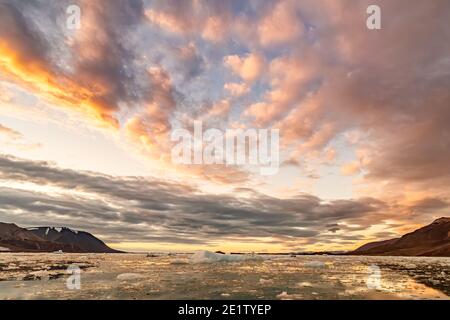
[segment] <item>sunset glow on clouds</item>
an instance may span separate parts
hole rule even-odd
[[[369,240],[391,238],[448,213],[450,202],[450,4],[447,0],[303,1],[132,1],[16,1],[0,0],[0,221],[25,225],[62,225],[90,231],[121,249],[188,250],[195,248],[227,248],[235,250],[347,250]],[[280,130],[281,166],[277,175],[263,176],[250,166],[200,165],[177,165],[171,162],[171,132],[178,127],[192,130],[195,120],[202,120],[204,128],[267,128]],[[366,8],[375,2],[382,10],[382,30],[368,30]],[[66,25],[66,8],[73,3],[81,8],[81,29],[69,30]]]

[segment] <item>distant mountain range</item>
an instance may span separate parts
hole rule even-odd
[[[43,227],[31,228],[21,228],[14,224],[0,223],[0,251],[21,252],[50,252],[59,251],[77,253],[116,253],[120,252],[109,247],[103,242],[91,234],[86,232],[73,230],[68,228]]]
[[[73,230],[68,228],[43,227],[29,228],[21,228],[14,224],[0,223],[0,251],[21,252],[52,252],[57,251],[83,253],[118,253],[120,252],[109,247],[103,242],[91,234],[86,232]],[[416,230],[401,237],[387,240],[368,243],[352,251],[345,253],[347,255],[373,255],[396,256],[446,256],[450,257],[450,217],[444,217],[436,220],[429,225]]]
[[[404,235],[402,237],[388,240],[368,243],[351,252],[347,253],[353,255],[369,255],[402,256],[450,256],[450,217],[442,217],[431,223],[431,224]]]

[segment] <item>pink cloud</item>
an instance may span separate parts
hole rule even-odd
[[[264,69],[265,65],[264,59],[262,55],[255,53],[248,53],[245,57],[241,57],[237,55],[232,55],[224,57],[224,62],[225,66],[232,70],[232,72],[240,76],[244,80],[250,82],[254,81],[260,77]]]

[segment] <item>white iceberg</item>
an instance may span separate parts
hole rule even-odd
[[[250,260],[262,260],[262,257],[255,255],[247,255],[241,254],[243,255],[223,254],[218,254],[213,252],[207,251],[197,251],[192,255],[190,259],[191,263],[204,263],[227,262],[234,262]]]
[[[293,297],[290,295],[285,291],[283,291],[283,292],[277,295],[276,297],[282,300],[293,300]]]
[[[259,281],[260,284],[269,284],[273,283],[273,280],[272,279],[268,279],[260,278]]]
[[[309,282],[305,282],[307,281],[303,282],[297,283],[297,286],[300,287],[306,288],[307,287],[313,287],[313,285]]]
[[[131,280],[135,280],[144,278],[144,275],[135,273],[122,273],[117,276],[117,280],[124,281]]]
[[[321,261],[307,261],[309,262],[305,262],[304,265],[305,267],[314,268],[327,268],[327,264]]]

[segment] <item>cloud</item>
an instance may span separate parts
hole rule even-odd
[[[419,2],[412,7],[407,1],[382,1],[380,5],[384,14],[382,31],[373,33],[365,27],[367,0],[351,6],[349,2],[314,2],[297,2],[295,6],[308,28],[308,38],[295,44],[286,44],[278,57],[272,59],[267,77],[271,87],[260,101],[249,104],[243,115],[252,117],[255,125],[281,127],[282,141],[286,147],[296,148],[296,158],[308,151],[321,152],[332,144],[342,135],[355,130],[364,133],[364,137],[345,147],[354,149],[357,154],[364,155],[361,164],[368,193],[382,181],[386,181],[394,193],[404,193],[406,188],[398,188],[406,183],[416,190],[427,188],[430,192],[443,193],[442,186],[449,182],[450,172],[446,164],[449,154],[449,139],[448,126],[450,97],[448,91],[450,80],[448,53],[450,49],[447,41],[442,41],[450,36],[449,31],[441,22],[446,20],[443,13],[449,10],[449,2],[437,1],[432,4]],[[421,29],[416,21],[422,21],[427,26]],[[410,37],[411,32],[418,36]]]
[[[351,163],[346,164],[341,167],[341,173],[344,175],[349,175],[349,176],[357,174],[360,172],[360,166],[359,162],[356,161]]]
[[[36,143],[30,142],[26,139],[22,133],[18,131],[0,124],[0,144],[5,145],[3,146],[11,147],[17,150],[23,151],[27,151],[34,150],[43,146],[41,143]]]
[[[152,7],[145,10],[145,15],[149,23],[171,33],[184,36],[198,36],[205,40],[210,41],[215,43],[220,42],[229,36],[229,30],[232,23],[231,14],[231,2],[192,1],[188,0],[184,1],[174,0],[168,1],[156,1],[152,3]]]
[[[243,95],[249,92],[251,90],[250,89],[247,84],[243,83],[225,83],[224,88],[226,90],[232,95],[238,97]]]
[[[415,211],[426,212],[432,212],[435,210],[445,209],[449,207],[450,205],[450,204],[447,199],[438,198],[434,197],[427,197],[429,198],[424,198],[414,202],[411,206],[411,209]]]
[[[160,67],[153,67],[148,70],[148,76],[150,83],[145,108],[129,118],[125,124],[125,131],[131,139],[141,150],[145,154],[155,159],[159,159],[165,162],[169,161],[167,158],[170,154],[170,149],[172,144],[170,140],[171,125],[170,118],[176,107],[176,92],[169,74],[165,70]]]
[[[227,25],[228,21],[221,16],[212,16],[208,17],[203,30],[202,33],[202,37],[210,41],[217,42],[223,40],[226,34]]]
[[[185,81],[191,80],[198,76],[204,71],[205,67],[205,61],[203,57],[199,53],[194,43],[190,42],[189,44],[180,48],[177,48],[175,53],[177,58],[177,62],[179,65],[177,69],[183,76]]]
[[[220,117],[228,115],[230,108],[230,102],[227,100],[222,100],[214,104],[208,112],[208,117]]]
[[[303,194],[287,199],[274,198],[254,191],[247,193],[252,196],[243,198],[229,194],[204,194],[191,185],[159,180],[149,177],[116,177],[90,172],[80,172],[56,167],[50,163],[29,161],[5,156],[0,156],[0,179],[4,181],[14,181],[15,185],[25,182],[45,188],[52,187],[59,191],[51,193],[30,189],[3,187],[0,193],[0,216],[2,220],[26,225],[59,224],[84,229],[102,235],[109,241],[121,241],[187,243],[207,243],[227,239],[265,237],[272,237],[281,243],[285,240],[297,241],[303,238],[315,238],[314,242],[321,242],[321,233],[326,231],[330,224],[344,221],[361,224],[368,228],[371,224],[368,214],[374,222],[382,216],[380,212],[386,205],[379,201],[372,199],[324,201],[314,196]]]
[[[75,33],[73,41],[70,45],[75,60],[74,65],[74,76],[77,83],[81,83],[86,87],[95,90],[95,94],[91,99],[106,120],[116,121],[115,114],[118,110],[120,101],[132,102],[135,98],[131,86],[137,86],[135,79],[136,71],[132,72],[134,65],[134,54],[130,47],[132,45],[127,38],[130,33],[144,18],[143,2],[139,0],[125,1],[116,0],[108,2],[107,6],[89,1],[82,1],[80,5],[82,9],[82,28]]]
[[[19,132],[15,130],[8,127],[6,127],[1,124],[0,125],[0,134],[4,135],[10,139],[14,140],[18,140],[23,138],[23,135]]]
[[[264,101],[255,103],[249,106],[245,112],[246,116],[253,116],[255,124],[265,126],[272,124],[287,117],[291,111],[305,113],[301,108],[301,104],[306,100],[313,100],[309,95],[316,88],[320,75],[319,62],[316,57],[310,54],[306,55],[294,53],[282,56],[272,60],[269,65],[269,71],[268,76],[270,84],[270,90],[266,91],[264,97]]]
[[[269,12],[259,21],[258,28],[258,33],[260,42],[262,46],[266,46],[284,44],[289,42],[298,41],[301,36],[304,32],[303,24],[300,17],[296,12],[295,1],[278,1],[272,3],[267,10]]]
[[[145,11],[146,18],[152,23],[170,31],[171,32],[184,33],[189,27],[188,23],[182,20],[178,20],[176,17],[171,15],[167,13],[157,11],[152,9],[149,9]]]
[[[127,30],[137,23],[143,14],[142,2],[135,0],[129,2],[113,0],[105,8],[89,1],[80,1],[79,5],[82,9],[83,26],[74,36],[65,42],[72,57],[64,62],[71,61],[70,70],[62,68],[54,56],[54,51],[62,49],[45,38],[45,31],[24,16],[37,8],[41,14],[45,4],[27,5],[11,2],[1,4],[0,34],[1,68],[5,78],[26,88],[37,95],[57,104],[82,111],[102,125],[117,127],[118,123],[116,116],[121,101],[130,100],[133,96],[128,87],[134,82],[125,68],[131,67],[132,55],[126,43]],[[65,26],[53,24],[54,30],[65,30]]]
[[[265,65],[264,59],[260,54],[254,53],[248,53],[245,57],[241,57],[237,55],[232,55],[224,57],[224,62],[225,66],[231,69],[233,73],[237,74],[244,80],[250,82],[254,81],[261,76]]]

